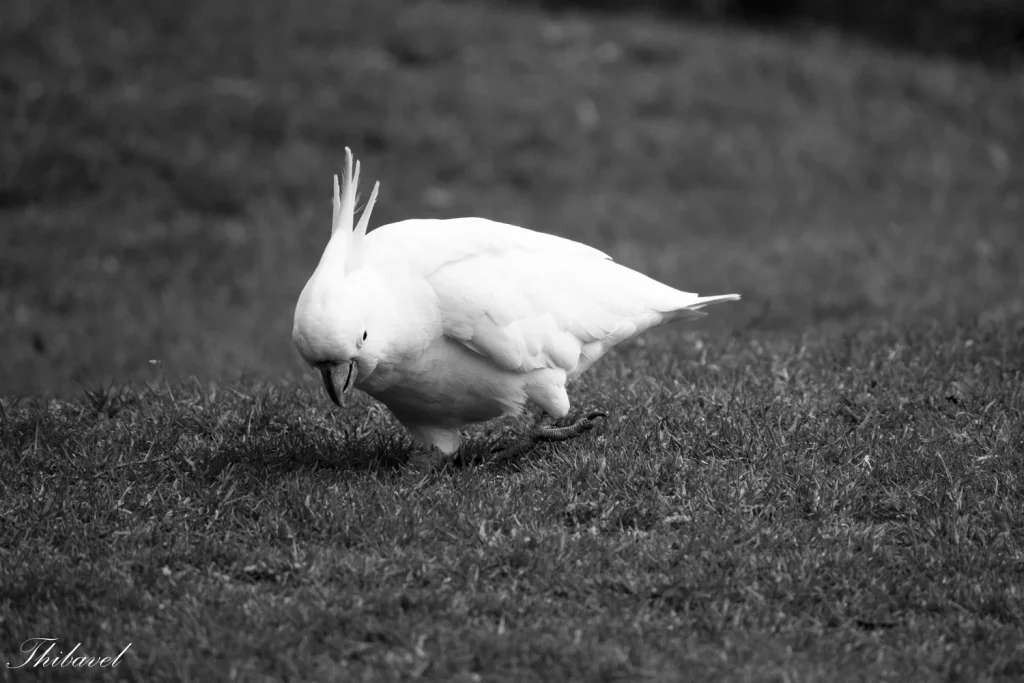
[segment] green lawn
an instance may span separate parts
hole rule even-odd
[[[842,681],[1021,680],[1024,665],[1024,75],[888,53],[826,33],[778,36],[628,15],[558,14],[483,2],[104,2],[14,0],[0,9],[0,615],[0,661],[19,663],[24,639],[45,636],[100,657],[131,647],[114,673],[124,680],[713,680]],[[477,214],[583,240],[674,286],[707,294],[742,292],[698,323],[657,330],[604,358],[570,392],[575,406],[610,411],[608,424],[578,441],[542,450],[516,468],[465,467],[427,474],[405,466],[411,446],[387,413],[364,397],[344,411],[334,409],[290,345],[291,309],[329,234],[331,178],[347,144],[363,161],[363,179],[383,182],[374,222]],[[34,673],[0,668],[0,680],[29,680]],[[80,680],[81,671],[47,671],[53,679]]]

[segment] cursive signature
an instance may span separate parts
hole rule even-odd
[[[20,650],[26,657],[24,661],[18,664],[6,663],[8,669],[47,667],[71,667],[75,668],[90,667],[111,668],[116,667],[120,664],[120,660],[132,645],[130,642],[118,655],[111,657],[90,657],[83,654],[75,655],[76,651],[82,646],[78,643],[61,658],[62,650],[58,649],[53,653],[57,642],[57,638],[47,638],[39,637],[26,639],[22,644]]]

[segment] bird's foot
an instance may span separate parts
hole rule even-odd
[[[565,426],[555,426],[547,424],[552,420],[546,413],[530,432],[509,446],[492,448],[489,464],[503,464],[517,460],[527,454],[538,444],[548,442],[560,442],[575,438],[589,431],[595,427],[597,418],[607,418],[607,414],[601,411],[594,411]]]
[[[418,448],[409,458],[408,465],[410,470],[419,474],[426,474],[440,472],[450,467],[455,468],[463,468],[483,464],[490,461],[489,455],[501,449],[497,446],[501,440],[499,436],[489,438],[481,443],[463,443],[453,454],[447,454],[435,447]]]
[[[593,411],[569,424],[561,427],[551,426],[546,426],[543,419],[533,430],[531,434],[535,442],[556,442],[568,440],[579,436],[594,428],[598,418],[606,419],[609,415],[602,411]]]
[[[566,441],[577,437],[596,427],[598,418],[607,418],[607,414],[601,411],[592,411],[586,415],[567,424],[556,426],[549,415],[544,414],[527,434],[509,444],[498,436],[474,447],[469,447],[465,444],[453,454],[449,455],[436,448],[417,449],[409,459],[409,470],[422,474],[441,471],[450,466],[461,467],[483,464],[491,465],[504,464],[518,460],[527,454],[539,444]]]
[[[453,456],[446,454],[437,448],[430,447],[416,449],[411,456],[408,462],[408,466],[412,471],[425,474],[442,470],[453,462]],[[462,449],[454,454],[457,458]]]

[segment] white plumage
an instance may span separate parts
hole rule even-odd
[[[354,386],[383,403],[419,442],[451,455],[459,448],[461,427],[520,411],[529,400],[557,419],[568,415],[570,406],[565,387],[615,345],[660,323],[702,315],[699,309],[708,304],[739,299],[738,294],[706,297],[679,291],[616,263],[599,250],[570,240],[480,218],[441,220],[406,220],[365,233],[377,191],[376,185],[357,226],[353,229],[358,162],[353,175],[351,154],[346,148],[346,169],[340,197],[336,177],[333,233],[318,266],[302,291],[294,314],[293,340],[304,360],[320,370],[329,395],[340,406],[340,396]]]

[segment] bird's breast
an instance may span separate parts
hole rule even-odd
[[[510,413],[519,412],[526,400],[524,385],[526,374],[501,369],[488,359],[472,351],[457,341],[441,335],[420,352],[408,356],[393,365],[379,366],[372,375],[359,382],[358,387],[388,407],[401,422],[458,428],[471,423],[485,421]]]

